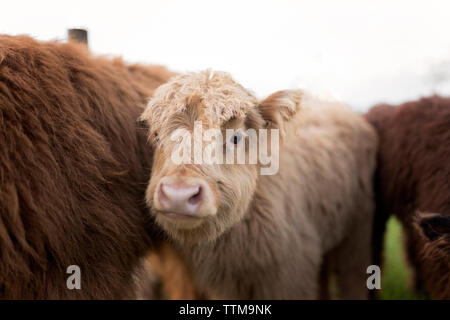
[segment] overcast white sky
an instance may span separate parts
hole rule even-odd
[[[450,96],[450,1],[290,1],[286,0],[268,1],[184,1],[180,0],[118,1],[50,1],[46,0],[32,1],[15,0],[2,3],[0,7],[0,33],[15,34],[28,34],[41,40],[66,39],[66,29],[74,27],[88,28],[91,51],[100,54],[120,55],[129,62],[156,63],[165,65],[177,71],[212,69],[228,71],[245,86],[261,97],[279,89],[302,87],[321,93],[330,94],[347,102],[356,110],[362,111],[381,101],[395,103],[435,92]]]

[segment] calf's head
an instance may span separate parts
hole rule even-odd
[[[141,118],[149,124],[149,139],[154,149],[154,157],[152,173],[146,194],[146,200],[158,223],[176,240],[189,243],[213,240],[242,219],[253,197],[262,165],[261,155],[270,156],[273,161],[278,161],[278,137],[283,135],[285,122],[292,118],[299,108],[302,95],[300,91],[278,91],[262,101],[258,101],[253,94],[237,83],[227,73],[206,71],[177,76],[156,90]]]

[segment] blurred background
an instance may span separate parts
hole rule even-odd
[[[80,27],[89,30],[89,46],[92,51],[99,54],[118,55],[130,62],[163,64],[176,71],[197,70],[208,68],[228,71],[240,82],[261,97],[279,89],[302,87],[346,101],[356,110],[365,111],[373,104],[381,102],[397,103],[433,93],[450,94],[450,2],[444,0],[438,1],[293,1],[289,0],[267,1],[244,1],[240,0],[214,1],[151,0],[147,1],[88,1],[84,0],[64,1],[27,1],[15,0],[2,4],[0,12],[0,33],[15,34],[28,34],[40,40],[66,39],[66,29]]]
[[[115,1],[48,1],[24,1],[16,0],[1,4],[0,14],[0,32],[12,35],[27,34],[41,40],[67,40],[67,28],[83,28],[89,31],[89,49],[99,55],[121,56],[128,62],[162,64],[176,71],[193,71],[209,68],[230,72],[238,81],[261,97],[281,89],[300,87],[347,102],[355,111],[364,112],[373,105],[380,102],[397,103],[436,93],[443,95],[450,95],[450,2],[445,0],[409,1],[292,1],[288,0],[266,1],[245,1],[239,0],[217,1],[183,0]],[[388,299],[402,299],[417,298],[409,288],[410,273],[403,254],[401,227],[395,220],[390,220],[386,241],[386,263],[382,270],[382,297]]]

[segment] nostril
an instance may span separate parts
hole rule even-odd
[[[196,193],[191,196],[188,200],[188,203],[194,205],[198,204],[201,200],[202,196],[202,190],[201,186],[198,186],[198,189]]]
[[[161,200],[167,200],[168,198],[164,190],[164,186],[165,185],[161,184],[158,191],[158,195]]]

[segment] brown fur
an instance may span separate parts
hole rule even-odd
[[[190,300],[202,298],[195,290],[193,284],[192,276],[180,254],[175,250],[171,244],[163,242],[145,259],[145,267],[147,270],[147,274],[157,276],[159,280],[156,297],[160,299],[179,300]],[[156,283],[144,284],[146,283],[140,285],[142,292],[139,296],[145,299],[155,296],[155,292],[147,292],[149,288],[154,287]]]
[[[425,243],[419,254],[427,282],[432,284],[433,297],[443,299],[449,299],[450,295],[450,215],[445,214],[427,213],[418,212],[415,217],[414,222],[415,232],[422,236],[422,238]]]
[[[378,167],[376,171],[375,185],[377,202],[376,217],[374,227],[374,251],[376,264],[381,264],[381,251],[383,235],[386,221],[390,214],[394,214],[401,220],[406,234],[408,253],[411,262],[416,270],[417,289],[427,291],[433,298],[450,298],[450,269],[448,263],[448,258],[440,258],[441,253],[437,249],[442,239],[431,241],[425,238],[414,225],[416,211],[439,213],[450,216],[450,99],[434,96],[396,106],[383,105],[372,108],[368,113],[366,117],[377,129],[380,139],[380,146],[378,154]]]
[[[156,90],[142,118],[147,120],[151,129],[150,138],[156,150],[151,178],[147,192],[147,200],[158,223],[172,236],[188,263],[198,290],[213,298],[272,299],[292,298],[314,299],[319,297],[321,268],[329,262],[339,274],[340,298],[367,298],[366,269],[370,262],[370,245],[373,209],[372,181],[377,143],[376,134],[369,124],[342,104],[316,100],[301,91],[281,91],[260,102],[247,90],[232,80],[228,74],[220,72],[204,72],[176,77]],[[259,165],[191,164],[177,166],[169,159],[175,143],[168,138],[174,129],[181,127],[192,130],[194,120],[202,120],[207,127],[223,129],[228,128],[277,128],[282,130],[284,143],[280,150],[280,169],[276,175],[260,176],[258,172]],[[209,207],[216,207],[187,227],[180,222],[171,221],[154,207],[158,180],[171,175],[182,181],[201,178],[209,184],[214,201],[208,203]]]
[[[65,298],[121,298],[133,296],[132,272],[151,245],[152,238],[157,236],[150,218],[144,209],[145,176],[149,174],[151,149],[147,147],[143,127],[139,127],[136,122],[154,88],[167,80],[172,74],[162,67],[147,67],[126,64],[120,59],[111,60],[93,57],[84,49],[73,44],[41,43],[27,37],[14,37],[2,35],[0,39],[0,298],[52,299]],[[81,267],[81,290],[66,289],[67,267],[75,264]]]

